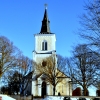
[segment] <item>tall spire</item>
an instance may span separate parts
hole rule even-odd
[[[40,34],[50,34],[50,28],[49,24],[50,22],[47,15],[47,4],[45,4],[45,9],[44,16],[42,22],[42,24]]]

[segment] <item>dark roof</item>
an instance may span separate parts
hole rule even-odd
[[[27,74],[27,75],[22,78],[26,79],[29,79],[30,78],[31,80],[33,73],[33,71]]]
[[[39,75],[35,75],[32,79],[33,81],[38,80],[36,79],[42,75],[43,74],[37,74]]]
[[[47,76],[47,74],[43,73],[36,75],[32,78],[32,82],[33,81],[37,80],[41,75],[42,77],[42,78],[46,78]],[[44,76],[42,76],[42,75],[43,75]]]
[[[49,27],[50,22],[47,15],[47,8],[45,8],[44,16],[42,22],[42,24],[40,34],[51,34],[50,29],[50,25]]]

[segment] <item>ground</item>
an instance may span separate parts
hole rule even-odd
[[[32,100],[31,96],[25,97],[27,96],[21,97],[17,95],[14,95],[10,97],[10,96],[0,94],[0,98],[1,97],[3,98],[0,100]],[[68,100],[68,98],[69,96],[47,96],[44,98],[33,98],[33,100]],[[86,100],[93,100],[93,98],[98,98],[99,98],[99,100],[100,100],[100,99],[100,97],[92,96],[79,96],[81,97],[77,96],[71,96],[70,95],[71,100],[78,100],[80,98],[86,98]],[[63,99],[66,97],[67,97],[67,99]],[[17,99],[12,99],[15,98]],[[11,98],[12,97],[14,98]],[[96,99],[96,100],[97,100],[97,99]]]

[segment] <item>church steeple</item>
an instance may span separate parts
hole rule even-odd
[[[45,8],[44,17],[43,17],[41,29],[40,34],[51,34],[50,31],[50,25],[49,27],[50,22],[47,15],[47,4],[45,4]]]

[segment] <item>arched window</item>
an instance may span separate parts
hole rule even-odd
[[[42,50],[47,50],[47,41],[44,40],[42,43]]]

